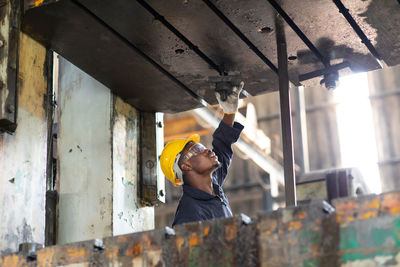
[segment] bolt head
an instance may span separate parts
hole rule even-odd
[[[7,112],[10,113],[14,113],[15,111],[15,106],[13,105],[8,105],[7,108]]]

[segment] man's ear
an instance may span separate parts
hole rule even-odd
[[[185,161],[187,162],[182,163],[180,167],[182,171],[188,171],[192,170],[192,166],[190,162],[189,161]]]

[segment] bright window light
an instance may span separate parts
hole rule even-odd
[[[347,76],[340,79],[340,84],[333,92],[335,100],[338,104],[336,111],[339,135],[340,148],[343,167],[358,167],[362,174],[368,187],[373,193],[381,193],[381,188],[379,171],[377,163],[378,162],[375,133],[369,96],[368,82],[366,73],[361,73],[355,75]]]

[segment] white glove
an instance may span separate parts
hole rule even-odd
[[[224,113],[231,114],[235,114],[238,110],[239,100],[239,96],[244,87],[244,83],[245,82],[241,81],[239,87],[234,86],[230,95],[228,95],[226,101],[222,101],[218,92],[215,93],[216,97],[221,108],[223,109]]]

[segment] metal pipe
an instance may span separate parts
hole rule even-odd
[[[172,80],[174,82],[188,93],[194,98],[202,104],[202,105],[207,106],[207,102],[199,96],[192,90],[185,85],[165,69],[150,57],[138,48],[132,43],[122,35],[115,30],[89,9],[78,1],[76,0],[71,0],[72,4],[73,3],[82,9],[87,13],[94,19],[99,23],[105,27],[113,34],[124,43],[133,50],[140,55],[162,73]]]
[[[295,180],[293,147],[292,126],[292,122],[290,102],[289,80],[288,69],[287,49],[284,28],[283,19],[276,13],[275,21],[277,48],[278,58],[279,80],[279,92],[280,100],[281,120],[282,136],[284,160],[284,169],[285,191],[286,206],[296,206],[296,187]]]
[[[218,65],[214,62],[206,55],[195,45],[180,32],[172,25],[161,15],[146,2],[147,1],[141,0],[137,0],[138,3],[142,5],[145,9],[153,15],[155,19],[159,21],[173,33],[180,39],[192,50],[201,58],[207,63],[221,75],[228,75],[226,74],[228,73],[224,72],[223,67]]]
[[[296,24],[281,7],[275,0],[268,0],[268,1],[282,17],[289,25],[295,32],[306,45],[314,54],[324,65],[326,67],[330,66],[329,60],[326,59],[312,43],[300,29]]]
[[[276,73],[278,73],[278,70],[274,64],[265,56],[263,54],[242,32],[217,8],[210,0],[203,0],[204,3],[222,20],[239,38],[245,43],[246,43],[251,50],[266,64]]]
[[[373,56],[374,56],[378,63],[381,67],[382,68],[383,66],[380,55],[378,53],[375,48],[354,19],[353,18],[349,12],[349,9],[346,8],[340,0],[333,0],[333,1],[338,8],[340,13],[344,14],[343,15],[346,19],[353,29],[357,34]]]

